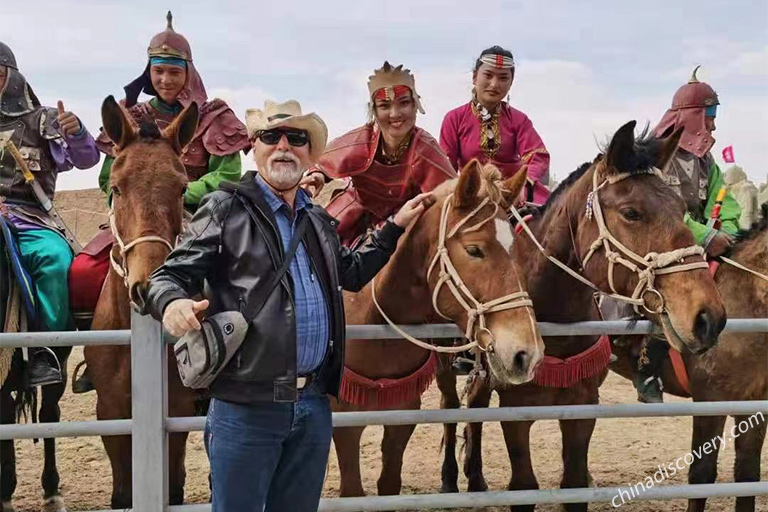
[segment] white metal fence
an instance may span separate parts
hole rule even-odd
[[[28,438],[122,435],[133,435],[133,510],[145,512],[210,512],[210,505],[168,506],[168,432],[203,431],[205,418],[167,418],[167,352],[160,323],[150,318],[133,313],[131,331],[109,331],[0,334],[0,347],[94,345],[131,345],[132,373],[132,419],[0,426],[0,440]],[[768,416],[768,400],[764,401],[597,405],[440,410],[350,412],[333,414],[333,426],[345,426],[569,419],[680,416],[751,415],[760,412]],[[319,510],[326,512],[338,512],[502,506],[544,503],[610,502],[619,490],[612,488],[594,488],[387,496],[323,499]],[[768,494],[768,481],[755,482],[662,486],[649,489],[632,500],[647,500],[764,495]],[[569,324],[539,323],[543,336],[568,335],[647,333],[652,329],[649,322],[610,321]],[[410,334],[420,337],[442,338],[461,336],[453,324],[402,326]],[[347,326],[348,337],[360,339],[377,339],[398,337],[389,326]],[[768,319],[731,319],[725,329],[732,332],[768,332]]]

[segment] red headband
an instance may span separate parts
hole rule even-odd
[[[402,85],[397,85],[389,87],[383,87],[377,90],[374,95],[374,99],[385,100],[392,100],[404,96],[411,94],[411,90],[408,86]]]

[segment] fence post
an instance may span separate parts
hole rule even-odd
[[[163,341],[162,325],[149,316],[143,316],[132,310],[131,319],[131,361],[132,417],[133,421],[132,434],[132,510],[144,512],[164,512],[169,503],[168,494],[168,435],[164,427],[168,409],[167,386],[167,348]]]

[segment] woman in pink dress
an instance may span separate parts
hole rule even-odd
[[[473,67],[473,95],[470,102],[448,112],[443,121],[440,136],[440,144],[455,169],[460,170],[471,159],[476,158],[482,162],[491,162],[499,168],[504,178],[509,177],[527,164],[528,182],[525,199],[543,205],[550,193],[547,186],[549,179],[549,154],[541,138],[526,115],[505,102],[514,79],[515,65],[512,53],[498,46],[494,46],[483,51]]]

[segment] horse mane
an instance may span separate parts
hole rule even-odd
[[[657,138],[650,133],[648,124],[635,139],[633,156],[625,161],[625,167],[617,170],[632,175],[647,173],[654,168],[662,148],[662,140]],[[543,214],[554,203],[594,165],[602,160],[610,145],[610,140],[598,144],[599,153],[593,161],[583,163],[564,180],[552,193],[543,207],[538,210],[539,215]]]
[[[147,121],[145,120],[140,123],[139,128],[139,136],[146,141],[160,140],[162,138],[162,134],[158,126],[153,122]]]
[[[504,192],[507,192],[503,187],[503,179],[500,170],[496,166],[491,163],[487,163],[481,166],[481,181],[480,198],[488,197],[494,204],[504,204]],[[458,177],[450,180],[445,181],[432,191],[437,203],[441,203],[440,200],[445,198],[454,192],[458,183]]]

